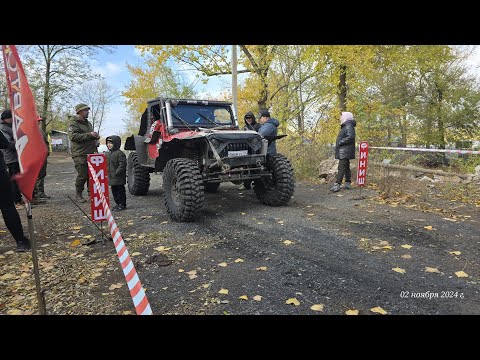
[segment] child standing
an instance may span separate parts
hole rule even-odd
[[[109,150],[107,154],[108,174],[112,194],[116,205],[112,210],[117,211],[126,210],[126,192],[125,188],[126,180],[126,156],[123,151],[120,150],[121,142],[121,137],[113,135],[106,138],[106,144]]]

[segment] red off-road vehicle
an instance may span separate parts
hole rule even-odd
[[[125,142],[125,150],[132,150],[128,156],[127,173],[128,190],[134,195],[145,195],[148,191],[150,183],[150,172],[162,172],[165,197],[165,205],[168,213],[173,221],[193,221],[204,204],[206,192],[216,192],[221,182],[232,182],[240,184],[247,180],[252,180],[256,196],[263,203],[270,206],[280,206],[288,203],[294,193],[294,180],[293,169],[289,160],[284,155],[267,156],[268,142],[275,139],[266,139],[254,131],[239,130],[232,105],[230,102],[183,99],[157,98],[149,101],[142,118],[139,134],[130,136]]]

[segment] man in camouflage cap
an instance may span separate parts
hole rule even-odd
[[[87,154],[97,153],[97,146],[100,136],[93,128],[92,124],[88,120],[89,110],[90,110],[89,106],[83,103],[81,103],[75,106],[76,115],[69,117],[68,133],[71,143],[71,153],[77,173],[77,177],[75,183],[76,191],[76,195],[75,199],[79,202],[88,202],[82,195],[85,184],[86,182],[88,191],[88,173]]]

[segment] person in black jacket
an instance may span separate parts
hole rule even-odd
[[[257,124],[254,113],[250,111],[246,113],[244,117],[245,127],[244,125],[243,130],[249,130],[258,131],[259,127],[262,125],[258,123]]]
[[[244,119],[245,125],[242,130],[249,130],[256,131],[260,128],[261,124],[257,123],[255,117],[254,112],[250,111],[245,114]],[[245,180],[243,184],[244,189],[251,189],[252,185],[252,180]]]
[[[126,180],[126,165],[127,163],[126,156],[122,150],[120,150],[121,142],[121,137],[113,135],[106,138],[106,144],[110,151],[107,155],[108,173],[109,184],[111,187],[111,191],[116,205],[112,210],[117,210],[121,211],[126,209],[126,192],[125,188]]]
[[[351,180],[350,159],[355,159],[355,130],[356,122],[351,112],[342,112],[340,119],[341,128],[336,141],[335,158],[339,159],[337,179],[330,191],[337,192],[340,190],[343,178],[345,177],[345,182],[344,189],[351,189]]]
[[[5,138],[9,141],[9,146],[2,150],[4,157],[4,161],[8,169],[10,176],[11,177],[20,172],[20,168],[15,143],[12,126],[13,120],[12,114],[10,109],[7,109],[2,112],[1,116],[0,125],[0,129],[4,134]],[[11,181],[13,191],[14,201],[17,207],[23,204],[23,200],[15,180]]]
[[[14,203],[14,195],[12,191],[12,186],[9,173],[7,171],[7,167],[4,160],[3,152],[0,151],[0,207],[5,224],[17,243],[16,248],[16,252],[24,252],[30,249],[31,247],[29,239],[25,237],[20,217]],[[9,146],[9,140],[5,137],[3,132],[0,130],[0,149],[7,149]]]

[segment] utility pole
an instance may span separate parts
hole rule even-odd
[[[232,90],[233,104],[236,117],[237,115],[237,110],[238,112],[237,105],[237,54],[237,45],[232,45]]]

